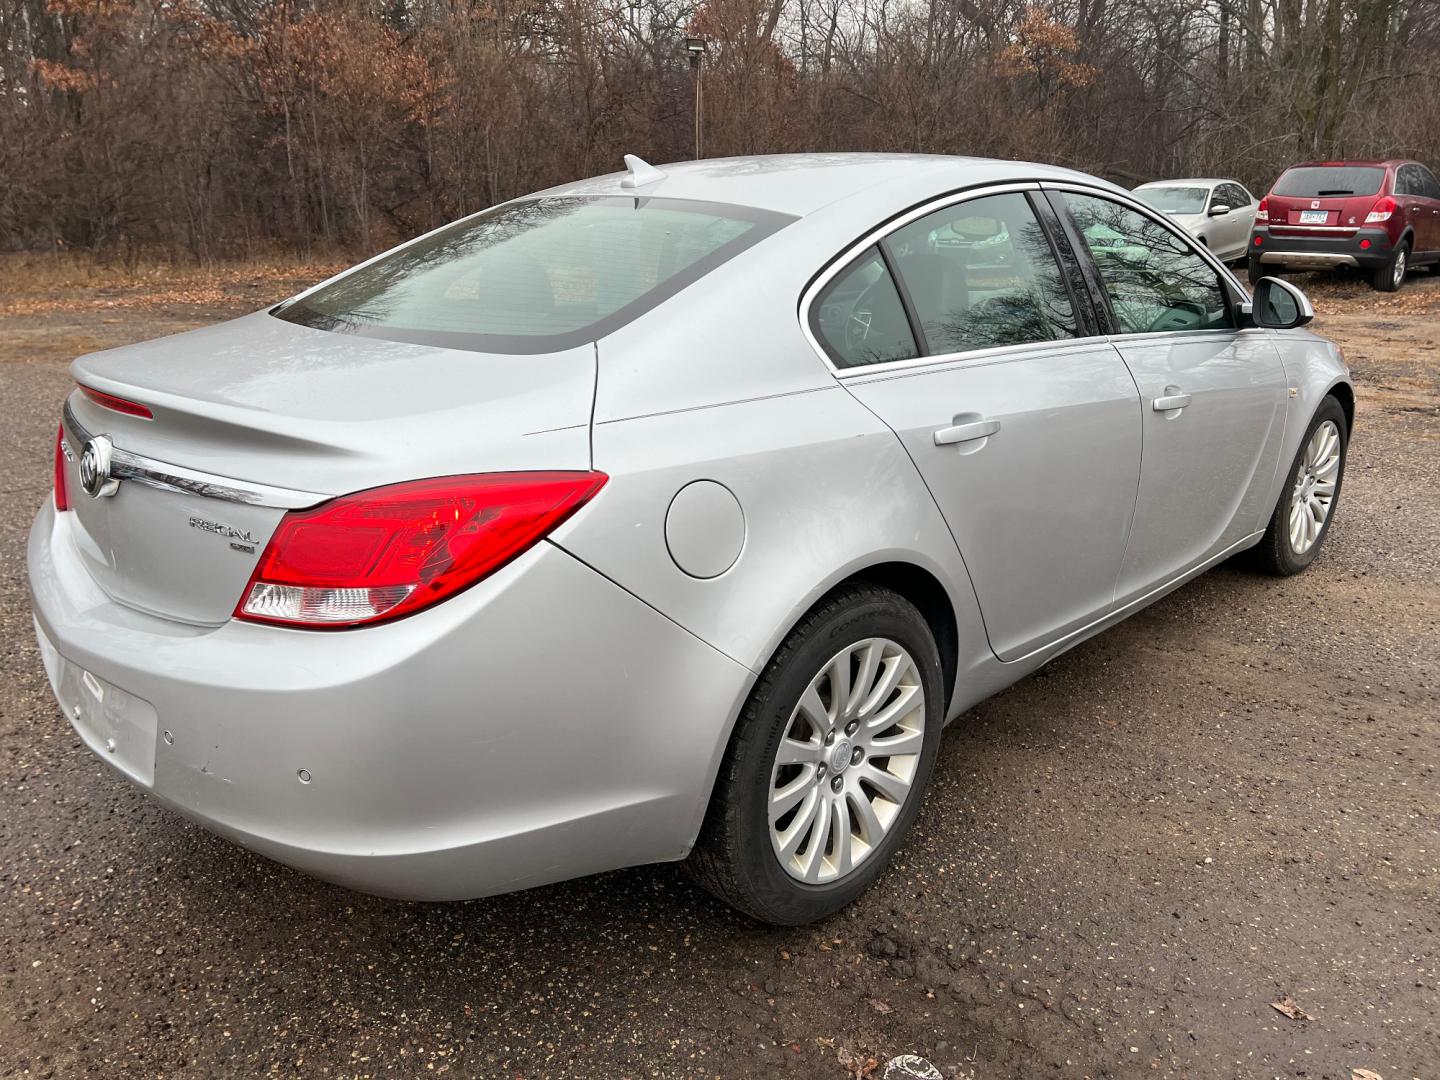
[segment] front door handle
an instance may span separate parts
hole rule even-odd
[[[935,445],[940,446],[969,442],[987,438],[995,434],[1000,430],[1001,424],[996,420],[980,420],[948,426],[935,431],[933,436]]]
[[[1182,393],[1174,393],[1152,399],[1152,411],[1161,412],[1177,411],[1186,408],[1191,404],[1192,398],[1190,394]]]

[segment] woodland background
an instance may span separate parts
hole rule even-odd
[[[1131,184],[1166,175],[1231,175],[1262,191],[1285,164],[1304,157],[1406,155],[1440,166],[1440,0],[702,0],[163,0],[0,0],[0,251],[92,251],[114,259],[218,260],[266,252],[365,253],[484,206],[555,182],[619,168],[624,151],[658,162],[693,157],[694,74],[683,51],[686,33],[704,36],[704,149],[707,156],[821,149],[971,153],[1063,163]]]

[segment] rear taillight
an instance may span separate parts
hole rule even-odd
[[[1269,218],[1268,197],[1262,197],[1255,212],[1254,220],[1257,222],[1268,222]]]
[[[97,404],[113,411],[149,420],[153,419],[152,411],[145,405],[109,394],[81,384],[78,388],[88,399]]]
[[[239,619],[309,628],[343,628],[397,618],[417,611],[465,589],[531,547],[596,494],[608,478],[600,472],[520,472],[441,477],[373,489],[337,498],[312,509],[289,512],[283,517],[262,554],[235,614]]]
[[[1374,224],[1388,221],[1394,213],[1396,206],[1394,199],[1389,196],[1383,196],[1374,203],[1365,220],[1365,224]]]
[[[69,510],[65,463],[65,434],[64,425],[59,425],[57,432],[54,457],[54,503],[57,511],[65,511]]]

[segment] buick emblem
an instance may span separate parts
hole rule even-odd
[[[113,495],[119,487],[119,480],[111,477],[112,444],[108,437],[101,435],[89,440],[83,447],[78,467],[78,475],[82,489],[93,498]]]

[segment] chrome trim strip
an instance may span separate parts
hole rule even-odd
[[[1275,229],[1288,230],[1322,232],[1353,233],[1360,231],[1362,226],[1357,224],[1352,226],[1340,225],[1324,225],[1278,224],[1271,221],[1268,226],[1273,236]]]
[[[1267,250],[1260,255],[1259,261],[1263,264],[1275,264],[1299,266],[1308,265],[1327,267],[1340,266],[1359,266],[1354,255],[1334,253],[1300,252]]]
[[[1103,347],[1112,344],[1111,339],[1103,334],[1077,338],[1067,338],[1000,346],[921,357],[909,360],[887,362],[840,369],[834,373],[843,381],[857,381],[868,376],[878,380],[906,375],[917,370],[964,363],[980,365],[989,362],[1018,360],[1055,353]]]
[[[1016,352],[1080,346],[1099,341],[1133,340],[1137,335],[1116,335],[1055,340],[928,356],[847,368],[837,368],[812,332],[809,313],[815,298],[861,251],[913,221],[945,206],[992,195],[1021,191],[1048,190],[1071,190],[1117,201],[1165,228],[1211,265],[1230,286],[1236,305],[1248,302],[1250,295],[1227,265],[1207,248],[1197,244],[1194,238],[1141,201],[1109,188],[1077,181],[1041,181],[1007,182],[970,188],[930,200],[870,231],[845,249],[807,287],[801,297],[799,308],[801,328],[806,340],[836,378],[843,381],[873,375],[985,359]],[[1197,333],[1238,333],[1241,327],[1212,331],[1169,331],[1164,333],[1186,333],[1187,339]]]
[[[257,506],[285,509],[302,509],[330,499],[332,495],[271,486],[189,469],[116,448],[111,451],[110,474],[113,478],[158,489]],[[75,445],[82,447],[94,437],[76,418],[68,399],[63,407],[63,422]]]

